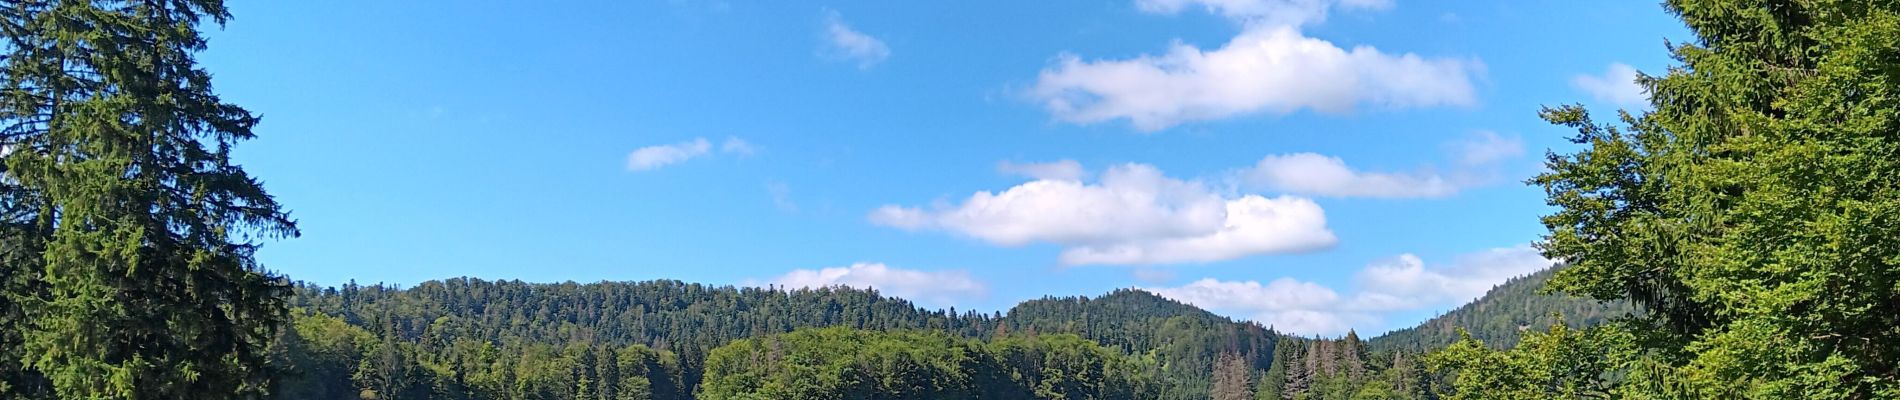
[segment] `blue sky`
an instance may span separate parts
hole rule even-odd
[[[1046,295],[1092,295],[1137,286],[1230,315],[1306,334],[1377,332],[1410,325],[1455,306],[1501,280],[1546,264],[1526,247],[1543,231],[1536,218],[1546,212],[1539,189],[1525,186],[1545,149],[1567,150],[1564,131],[1536,119],[1539,106],[1578,102],[1604,113],[1643,106],[1629,74],[1670,66],[1664,40],[1687,40],[1687,33],[1654,2],[1319,0],[960,1],[956,2],[651,0],[548,2],[240,2],[201,58],[223,96],[263,116],[257,139],[239,148],[239,158],[299,219],[304,236],[267,244],[259,256],[268,267],[296,278],[322,284],[385,282],[404,285],[456,275],[541,282],[672,279],[712,284],[867,285],[935,307],[994,310]]]

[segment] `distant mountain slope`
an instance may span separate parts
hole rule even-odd
[[[1368,340],[1368,346],[1375,351],[1403,350],[1417,352],[1445,347],[1458,339],[1457,328],[1463,328],[1488,345],[1503,348],[1514,346],[1518,342],[1520,332],[1527,330],[1544,330],[1554,322],[1553,314],[1560,314],[1569,326],[1584,326],[1600,324],[1610,318],[1627,315],[1636,310],[1626,302],[1603,302],[1565,295],[1540,293],[1545,284],[1562,267],[1558,267],[1512,279],[1492,289],[1479,299],[1413,327],[1390,332]]]
[[[1247,368],[1263,370],[1269,365],[1277,344],[1287,337],[1255,323],[1237,321],[1145,291],[1130,289],[1120,289],[1099,297],[1052,297],[1024,302],[1013,308],[1000,322],[1013,332],[1073,333],[1109,347],[1152,358],[1165,370],[1176,385],[1172,391],[1164,392],[1162,398],[1205,398],[1214,384],[1211,374],[1217,361],[1225,355],[1236,359]]]
[[[1144,291],[1123,288],[1101,296],[1048,297],[1019,304],[1005,314],[928,310],[874,291],[843,288],[784,290],[705,285],[671,281],[542,284],[460,278],[426,282],[410,288],[349,285],[338,288],[298,285],[290,302],[295,320],[274,349],[273,362],[290,374],[275,392],[285,396],[316,393],[350,398],[365,390],[386,398],[521,398],[608,399],[612,393],[639,393],[648,398],[687,398],[700,383],[710,351],[738,340],[778,335],[804,328],[840,327],[873,331],[929,331],[984,341],[1069,333],[1130,356],[1132,362],[1155,367],[1158,399],[1206,399],[1217,392],[1254,391],[1251,385],[1282,394],[1317,393],[1329,399],[1359,393],[1363,385],[1378,383],[1400,393],[1415,393],[1427,387],[1414,355],[1452,343],[1460,326],[1496,347],[1513,345],[1521,329],[1542,329],[1558,311],[1573,325],[1587,325],[1630,312],[1628,306],[1536,293],[1554,272],[1544,271],[1504,283],[1476,301],[1421,324],[1360,343],[1357,339],[1304,339],[1286,336],[1253,322],[1238,321]]]
[[[841,288],[790,291],[693,284],[676,281],[573,283],[546,284],[455,278],[405,288],[347,285],[338,289],[299,284],[290,303],[301,321],[284,341],[307,341],[286,347],[282,363],[317,372],[280,393],[307,393],[318,388],[381,386],[377,393],[437,393],[430,398],[493,398],[479,393],[502,391],[518,397],[585,398],[611,392],[604,373],[615,358],[635,357],[660,366],[677,361],[678,367],[643,367],[643,371],[676,370],[687,393],[700,382],[709,350],[736,340],[785,333],[801,328],[842,327],[880,331],[926,330],[982,340],[1069,332],[1159,365],[1169,383],[1158,392],[1163,399],[1206,399],[1214,362],[1224,354],[1254,368],[1266,368],[1280,335],[1256,324],[1236,321],[1142,291],[1119,290],[1100,297],[1053,297],[1021,303],[1006,315],[921,309],[904,300],[880,295],[876,291]],[[648,390],[659,395],[658,378],[648,378]],[[320,365],[298,365],[309,360],[326,360]]]

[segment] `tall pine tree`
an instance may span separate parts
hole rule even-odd
[[[30,370],[7,377],[41,376],[61,398],[229,398],[262,391],[266,380],[265,348],[283,317],[284,284],[255,265],[252,255],[258,240],[296,235],[296,226],[257,182],[229,159],[232,146],[250,137],[257,119],[246,110],[224,102],[211,91],[210,76],[192,59],[206,44],[197,29],[205,19],[221,24],[230,16],[220,0],[41,0],[10,2],[0,19],[0,35],[5,38],[4,85],[0,92],[0,132],[5,148],[5,243],[0,243],[0,287],[6,291],[0,314],[6,354],[21,361],[0,366]]]

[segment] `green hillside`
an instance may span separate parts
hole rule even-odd
[[[1426,391],[1430,381],[1416,361],[1420,352],[1453,343],[1461,326],[1494,346],[1515,343],[1520,329],[1542,329],[1557,312],[1573,325],[1593,324],[1628,311],[1629,307],[1537,293],[1552,272],[1545,271],[1502,284],[1479,300],[1420,325],[1361,342],[1356,334],[1340,339],[1290,337],[1250,322],[1237,321],[1144,291],[1124,288],[1098,297],[1051,297],[1023,302],[1004,313],[925,309],[875,291],[844,288],[785,290],[706,285],[669,281],[540,284],[460,278],[428,282],[409,288],[352,284],[337,288],[299,285],[290,301],[294,321],[273,346],[272,365],[287,373],[274,392],[289,398],[576,399],[691,398],[715,372],[736,380],[712,393],[775,393],[760,384],[797,368],[830,371],[832,360],[811,359],[810,365],[785,362],[782,354],[820,356],[833,339],[875,342],[918,351],[918,359],[887,360],[855,352],[838,356],[881,366],[826,376],[860,379],[888,368],[907,368],[933,383],[950,362],[991,363],[1009,359],[1008,346],[1056,345],[1103,361],[1128,365],[1120,379],[1146,384],[1143,398],[1204,399],[1221,394],[1271,392],[1332,398],[1354,394],[1367,385],[1400,394]],[[1034,393],[1041,381],[1017,376],[995,382]],[[799,346],[770,350],[772,363],[732,361],[787,342]],[[851,330],[783,335],[809,328],[847,328]],[[934,383],[948,394],[972,388]],[[1095,382],[1105,379],[1098,364],[1077,364],[1096,371]],[[941,359],[944,350],[974,359]],[[1051,372],[1084,373],[1067,369],[1057,362]]]
[[[791,291],[702,285],[671,281],[542,284],[457,278],[402,288],[349,285],[339,288],[300,285],[291,300],[296,323],[279,338],[274,363],[295,378],[281,381],[280,394],[336,393],[360,396],[371,390],[379,398],[614,398],[612,392],[650,392],[655,399],[689,395],[701,382],[713,349],[741,340],[781,334],[804,328],[840,327],[872,331],[931,331],[979,341],[1071,334],[1155,366],[1158,398],[1203,399],[1214,383],[1208,376],[1223,355],[1264,370],[1281,335],[1254,324],[1238,322],[1142,291],[1120,290],[1098,298],[1076,297],[1048,298],[1018,304],[1008,315],[921,309],[905,300],[883,296],[874,291],[839,288]],[[640,374],[626,374],[627,363],[642,365]]]
[[[1403,350],[1417,352],[1443,348],[1459,339],[1458,329],[1465,329],[1475,338],[1495,347],[1508,348],[1515,345],[1524,331],[1544,331],[1560,316],[1568,326],[1594,326],[1612,318],[1626,316],[1636,310],[1626,302],[1602,302],[1560,294],[1546,294],[1542,292],[1546,282],[1558,271],[1559,267],[1512,279],[1493,288],[1480,298],[1413,327],[1392,331],[1369,340],[1368,345],[1375,350]]]

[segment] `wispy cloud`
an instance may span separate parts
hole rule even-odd
[[[764,186],[773,203],[779,210],[789,212],[794,212],[798,210],[798,205],[791,199],[789,186],[782,182],[769,182]]]
[[[628,169],[634,171],[646,171],[686,161],[707,154],[711,147],[710,142],[703,138],[696,138],[689,141],[663,145],[657,145],[644,147],[634,150],[628,157]]]
[[[1466,166],[1478,166],[1489,165],[1525,155],[1524,145],[1521,138],[1514,136],[1504,136],[1492,131],[1478,131],[1467,139],[1455,142],[1451,145],[1454,154],[1459,163]]]
[[[868,69],[886,60],[891,54],[890,49],[882,40],[857,30],[847,24],[838,12],[827,10],[825,14],[825,31],[826,41],[825,54],[839,59],[855,62],[860,69]]]
[[[756,147],[747,141],[737,137],[728,137],[721,143],[721,151],[723,152],[745,156],[753,155],[757,151]]]
[[[701,137],[677,143],[641,147],[628,154],[627,168],[631,171],[648,171],[702,157],[711,154],[713,148],[711,142],[705,138]],[[751,155],[756,151],[756,147],[738,137],[729,137],[722,143],[720,152],[742,155]]]

